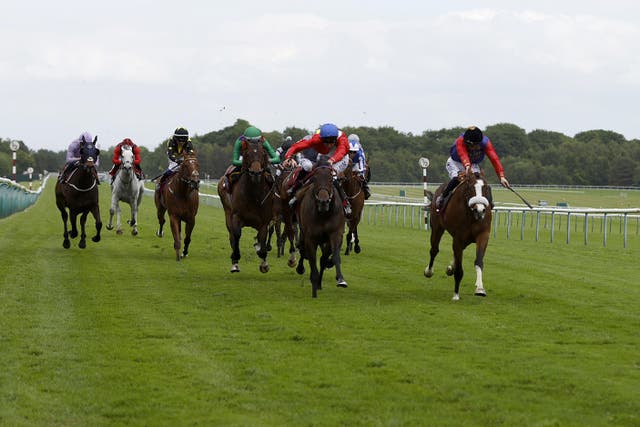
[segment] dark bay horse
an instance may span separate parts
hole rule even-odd
[[[63,245],[65,249],[71,248],[69,237],[74,238],[78,236],[76,221],[77,216],[80,215],[80,226],[81,230],[79,245],[83,250],[86,246],[86,238],[85,225],[89,211],[95,219],[96,235],[92,238],[92,242],[99,242],[101,238],[100,234],[102,226],[99,207],[99,195],[98,190],[99,180],[95,165],[99,155],[99,151],[95,145],[97,137],[92,141],[82,140],[80,148],[81,155],[77,168],[71,172],[66,180],[59,180],[55,186],[56,204],[61,214],[64,226]],[[68,232],[67,221],[69,217],[72,231]]]
[[[435,202],[431,204],[430,220],[431,230],[431,243],[429,264],[424,273],[427,278],[432,277],[434,260],[439,251],[439,243],[445,230],[449,232],[453,239],[453,263],[447,267],[447,275],[453,275],[455,280],[453,301],[459,300],[459,288],[463,275],[463,269],[462,265],[464,249],[472,243],[476,243],[476,257],[474,263],[476,272],[475,295],[480,296],[487,296],[482,282],[483,266],[483,260],[488,243],[491,228],[492,212],[490,190],[483,175],[471,172],[463,176],[462,180],[452,193],[442,212],[436,212]],[[434,199],[442,192],[447,183],[445,182],[436,191]]]
[[[322,289],[322,277],[325,269],[335,266],[337,287],[347,287],[347,283],[342,275],[340,254],[345,225],[345,216],[343,212],[342,202],[333,185],[333,170],[326,156],[320,156],[316,165],[312,171],[309,180],[310,184],[303,187],[298,193],[298,200],[297,215],[300,231],[300,259],[296,270],[299,275],[304,273],[304,259],[309,260],[310,270],[310,279],[312,286],[312,297],[317,298],[317,290]],[[321,250],[320,265],[319,271],[316,262],[316,257],[318,246]]]
[[[360,253],[361,249],[359,242],[358,232],[357,228],[361,218],[365,202],[365,195],[362,186],[362,178],[358,173],[352,170],[352,164],[350,160],[348,167],[344,170],[344,178],[342,181],[342,185],[352,207],[352,214],[347,220],[348,231],[347,234],[345,255],[349,255],[352,249],[357,253]]]
[[[289,267],[295,267],[297,263],[296,255],[297,231],[297,225],[293,210],[288,203],[289,199],[286,192],[287,188],[287,181],[296,168],[283,168],[282,165],[278,165],[279,174],[276,174],[275,181],[275,186],[273,202],[273,219],[269,229],[268,241],[270,242],[273,232],[276,234],[277,254],[278,258],[284,255],[285,248],[287,240],[289,243],[289,258],[287,263]]]
[[[181,235],[182,222],[185,222],[184,248],[182,254],[183,258],[188,256],[188,251],[199,205],[199,164],[195,153],[185,153],[184,158],[176,173],[167,178],[161,187],[155,190],[155,202],[159,224],[159,228],[156,234],[159,238],[163,236],[163,227],[165,223],[165,212],[169,214],[170,225],[173,237],[176,261],[180,261]]]
[[[229,181],[223,176],[218,183],[218,191],[225,213],[226,224],[229,234],[230,245],[232,250],[231,257],[232,265],[230,271],[234,273],[240,271],[238,263],[241,257],[239,244],[243,227],[251,227],[257,230],[257,240],[254,247],[258,256],[262,261],[259,268],[262,273],[269,272],[269,266],[267,260],[267,237],[269,225],[273,217],[274,182],[269,170],[269,162],[268,155],[261,142],[245,141],[242,146],[242,163],[240,175],[231,189]]]

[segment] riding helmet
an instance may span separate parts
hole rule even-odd
[[[482,131],[477,127],[475,126],[471,126],[464,132],[463,137],[464,141],[468,143],[478,143],[482,142],[483,139],[483,135]]]
[[[183,127],[179,127],[175,129],[173,137],[177,140],[181,140],[186,141],[189,137],[189,133],[187,129]]]
[[[246,140],[252,141],[256,141],[260,140],[262,136],[261,131],[257,127],[251,126],[244,131],[243,136],[244,136]]]
[[[320,131],[319,133],[321,138],[337,138],[339,133],[339,131],[336,125],[329,123],[325,124],[324,124],[320,127]]]

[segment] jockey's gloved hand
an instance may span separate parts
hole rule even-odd
[[[503,176],[501,177],[500,178],[500,182],[503,187],[508,188],[510,187],[510,185],[507,179]]]

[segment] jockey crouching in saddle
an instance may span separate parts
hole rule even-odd
[[[446,166],[447,171],[451,179],[447,186],[442,193],[436,200],[436,210],[439,212],[443,207],[444,203],[454,189],[460,182],[459,176],[471,171],[475,173],[480,173],[480,168],[479,163],[487,156],[491,162],[502,186],[509,189],[509,182],[505,177],[503,168],[496,152],[489,138],[483,134],[479,127],[471,126],[462,134],[456,139],[450,150],[450,156],[447,161]],[[489,192],[489,201],[493,206],[493,200]]]
[[[126,149],[131,149],[134,155],[134,171],[139,179],[143,179],[144,175],[141,168],[141,162],[140,149],[130,138],[126,138],[116,145],[112,159],[113,165],[109,173],[111,176],[111,184],[113,182],[122,162],[121,157],[123,148]]]
[[[233,151],[232,165],[228,168],[225,174],[228,184],[229,194],[232,194],[233,189],[233,185],[237,182],[241,175],[242,159],[242,153],[243,145],[247,142],[262,142],[262,145],[268,154],[270,164],[279,164],[281,160],[277,153],[272,147],[267,139],[262,135],[261,130],[251,125],[250,127],[246,128],[242,135],[235,140]],[[273,177],[267,168],[267,179],[273,184]]]
[[[161,175],[156,187],[159,190],[168,177],[175,173],[184,159],[184,153],[193,153],[194,149],[191,141],[189,137],[189,133],[187,129],[183,127],[175,128],[174,134],[167,144],[167,154],[169,161],[168,169]]]
[[[365,195],[365,200],[369,199],[371,195],[366,176],[366,169],[367,167],[365,154],[361,145],[359,137],[355,134],[348,135],[349,147],[349,156],[353,165],[352,170],[359,175],[362,184],[362,188]]]
[[[293,165],[293,161],[292,157],[297,153],[310,148],[314,149],[317,153],[326,155],[333,151],[329,161],[335,173],[333,183],[341,199],[345,215],[350,217],[351,213],[351,206],[342,186],[337,179],[337,175],[345,170],[348,165],[348,159],[349,143],[346,135],[333,124],[328,123],[322,125],[314,135],[307,139],[303,139],[293,144],[285,154],[285,167]],[[296,171],[296,178],[294,183],[288,191],[288,194],[293,195],[289,202],[290,207],[294,207],[297,201],[296,194],[297,190],[303,185],[305,179],[310,172],[315,162],[309,159],[305,156],[300,158],[300,165]]]
[[[85,131],[79,137],[75,139],[69,144],[66,157],[66,163],[62,171],[58,177],[58,181],[62,182],[66,182],[70,175],[77,167],[81,158],[81,146],[86,143],[96,144],[97,140],[97,136],[94,138],[90,133]],[[99,165],[99,154],[97,158],[93,160],[96,167]],[[99,186],[99,180],[97,180],[98,184]]]

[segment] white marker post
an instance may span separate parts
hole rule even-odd
[[[429,229],[428,228],[428,215],[431,201],[428,199],[427,186],[427,168],[430,164],[429,159],[425,157],[421,157],[419,160],[419,164],[423,171],[423,181],[424,203],[424,214],[425,230]]]
[[[29,178],[29,190],[32,190],[32,175],[34,171],[35,170],[31,167],[29,167],[28,166],[27,171]]]
[[[10,140],[10,148],[12,151],[12,167],[13,181],[16,182],[16,153],[19,148],[20,148],[20,144],[19,141],[12,140],[11,142]]]

